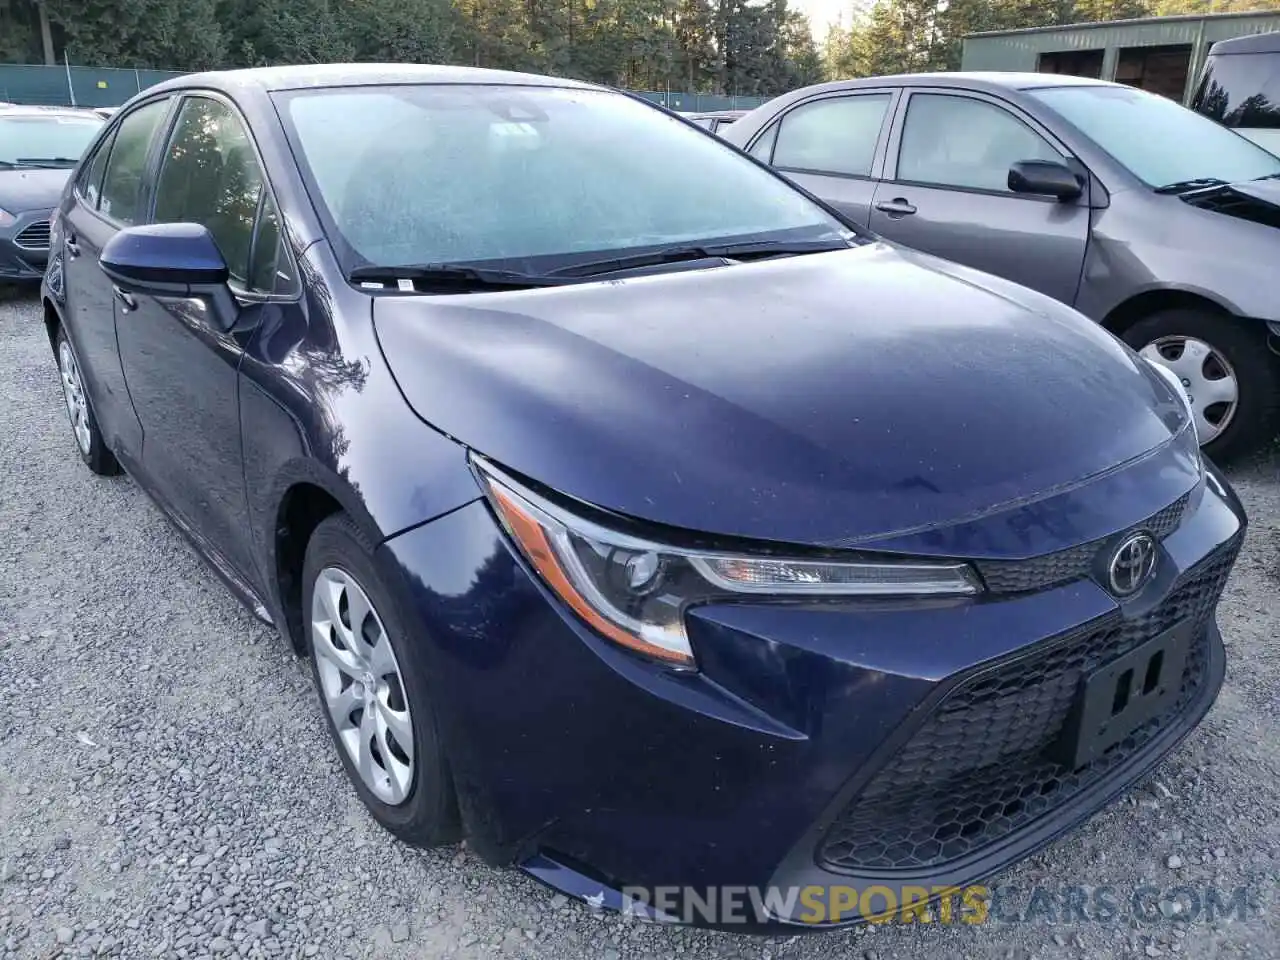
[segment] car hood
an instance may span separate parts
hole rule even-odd
[[[709,533],[809,544],[844,544],[951,523],[1049,496],[1141,456],[1169,439],[1174,411],[1126,348],[1076,312],[1016,286],[881,242],[845,251],[555,288],[467,295],[374,297],[374,324],[384,354],[408,403],[424,420],[493,460],[566,495],[630,516]]]
[[[1271,227],[1280,227],[1280,179],[1274,179],[1246,181],[1197,190],[1180,195],[1180,199],[1194,207]]]
[[[0,208],[16,213],[32,210],[51,209],[57,205],[71,171],[67,169],[34,169],[20,168],[0,170]]]

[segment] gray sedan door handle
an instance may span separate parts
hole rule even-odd
[[[904,198],[895,198],[890,201],[881,201],[874,204],[875,209],[891,216],[904,216],[913,214],[917,212],[917,208]]]
[[[137,303],[133,296],[119,287],[113,284],[113,293],[122,306],[122,309],[126,312],[131,311],[137,308]]]

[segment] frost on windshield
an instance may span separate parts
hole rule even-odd
[[[611,93],[554,89],[404,87],[299,96],[288,105],[308,167],[337,231],[359,262],[384,266],[523,259],[801,229],[834,231],[837,225],[809,200],[716,141],[656,109]]]

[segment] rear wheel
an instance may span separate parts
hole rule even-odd
[[[82,374],[73,348],[63,329],[59,326],[55,341],[55,350],[63,396],[74,438],[82,459],[92,472],[99,475],[113,475],[119,472],[119,466],[115,457],[107,447],[92,410],[84,386]]]
[[[425,847],[458,840],[458,823],[451,779],[441,748],[421,661],[373,564],[373,547],[346,514],[337,514],[321,522],[308,542],[304,570],[304,612],[314,678],[327,723],[343,766],[361,800],[380,824],[406,842]]]
[[[1139,321],[1125,331],[1122,338],[1143,356],[1170,369],[1181,380],[1191,398],[1201,445],[1209,456],[1224,461],[1257,449],[1274,434],[1280,409],[1280,364],[1267,346],[1264,328],[1232,316],[1197,309],[1175,309],[1156,313]]]

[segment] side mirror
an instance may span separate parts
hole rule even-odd
[[[105,244],[100,257],[100,265],[106,275],[118,286],[127,292],[174,297],[196,297],[210,300],[213,314],[224,329],[230,327],[238,311],[228,285],[229,271],[224,258],[209,230],[199,223],[166,223],[136,226],[121,230]]]
[[[1061,162],[1040,160],[1016,161],[1010,168],[1007,180],[1008,188],[1015,193],[1055,196],[1059,201],[1069,201],[1077,198],[1083,193],[1083,186],[1077,174]]]

